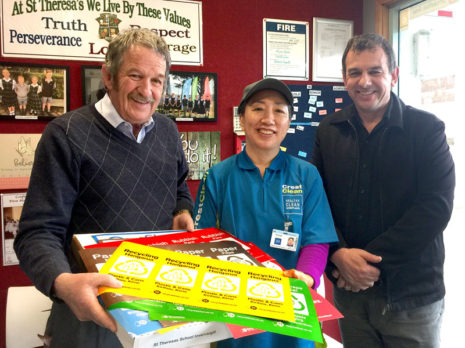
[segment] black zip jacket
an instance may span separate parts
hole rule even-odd
[[[443,270],[445,252],[443,240],[443,233],[452,213],[455,182],[454,164],[446,140],[444,123],[432,114],[405,105],[393,92],[387,111],[387,124],[383,131],[379,147],[378,157],[375,166],[381,185],[379,199],[382,232],[365,245],[364,249],[371,253],[382,256],[382,262],[376,265],[381,269],[381,282],[386,292],[388,310],[407,310],[432,303],[444,297],[445,293]],[[358,231],[348,231],[349,221],[350,193],[359,168],[357,139],[352,120],[356,115],[355,105],[351,105],[323,120],[317,129],[312,160],[320,172],[327,193],[339,239],[339,244],[331,248],[332,253],[339,247],[352,248],[346,241],[351,234]],[[331,271],[335,266],[329,261],[325,274],[332,280]]]

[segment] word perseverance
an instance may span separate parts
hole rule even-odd
[[[31,34],[25,33],[27,34],[18,33],[16,30],[10,29],[10,43],[16,42],[20,44],[29,44],[44,45],[46,44],[52,46],[82,46],[82,39],[79,37],[74,37],[51,35]]]

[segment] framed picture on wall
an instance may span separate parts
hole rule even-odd
[[[220,132],[180,132],[180,136],[182,145],[189,168],[189,174],[186,180],[201,180],[204,173],[212,166],[220,162],[221,158]]]
[[[353,35],[353,21],[347,20],[321,18],[313,17],[313,59],[312,70],[313,74],[312,81],[333,82],[343,82],[341,61],[347,42]]]
[[[82,101],[83,105],[91,104],[94,103],[100,99],[105,95],[105,90],[104,85],[102,80],[101,69],[101,65],[81,65],[81,75],[82,97]]]
[[[167,83],[165,93],[158,107],[157,111],[167,115],[175,121],[216,121],[217,117],[217,73],[177,71],[171,71]]]
[[[69,70],[68,66],[48,65],[25,63],[0,62],[1,73],[0,86],[0,117],[11,119],[27,119],[52,118],[60,116],[69,110]]]
[[[18,193],[0,194],[0,195],[2,226],[3,266],[15,265],[20,264],[13,249],[13,242],[18,232],[19,221],[21,214],[26,194],[25,192],[23,193]]]
[[[24,189],[28,189],[30,175],[35,158],[35,152],[42,134],[40,133],[14,133],[8,134],[3,132],[0,136],[0,190]]]

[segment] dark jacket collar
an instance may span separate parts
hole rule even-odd
[[[398,127],[402,129],[404,128],[404,114],[406,107],[404,103],[392,92],[390,92],[390,99],[389,104],[384,116],[387,120],[387,127]],[[349,122],[357,113],[357,111],[354,104],[351,104],[339,112],[335,113],[331,121],[331,124],[335,124]]]

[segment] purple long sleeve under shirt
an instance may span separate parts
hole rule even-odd
[[[317,289],[320,283],[320,279],[323,272],[326,266],[327,259],[329,247],[329,243],[324,243],[322,244],[316,244],[306,245],[301,249],[297,264],[296,269],[309,275],[314,279],[313,289]]]

